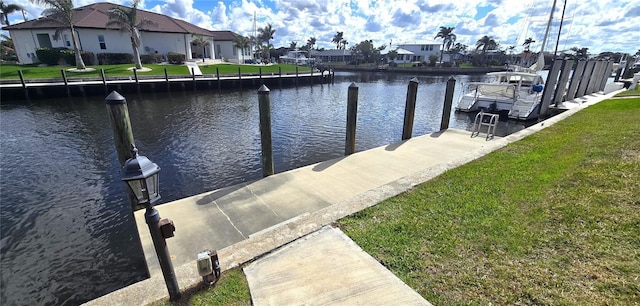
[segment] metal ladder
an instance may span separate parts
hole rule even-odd
[[[486,136],[486,141],[490,140],[494,138],[495,130],[499,118],[499,114],[487,113],[483,112],[485,111],[481,111],[477,114],[476,114],[472,128],[471,138],[479,136],[482,127],[485,126],[487,127]]]

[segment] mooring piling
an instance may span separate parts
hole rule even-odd
[[[450,119],[452,106],[456,80],[454,77],[450,77],[447,82],[446,87],[445,94],[444,103],[441,121],[440,130],[445,130],[449,128]]]
[[[354,81],[348,88],[347,109],[346,139],[345,144],[345,156],[355,153],[356,126],[357,118],[357,114],[358,92],[359,88]]]
[[[415,112],[417,93],[418,86],[419,82],[417,78],[415,77],[410,80],[408,85],[407,92],[405,108],[403,129],[402,136],[402,140],[406,140],[411,138],[412,136],[413,125]]]
[[[262,159],[261,158],[262,164],[263,178],[274,174],[274,168],[272,144],[271,123],[270,94],[270,89],[263,84],[258,90],[258,95],[261,139]]]

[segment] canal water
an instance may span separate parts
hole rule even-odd
[[[103,97],[77,97],[23,102],[2,100],[0,107],[0,183],[1,283],[0,300],[3,305],[76,305],[144,279],[146,275],[145,260],[137,241],[136,229],[125,194]],[[261,178],[259,125],[257,88],[249,90],[148,93],[127,96],[134,137],[140,153],[160,165],[160,191],[163,203],[228,186]],[[271,89],[273,144],[276,173],[339,157],[344,154],[347,90],[352,81],[359,86],[356,151],[362,151],[401,140],[407,86],[411,76],[406,74],[336,73],[335,83]],[[420,76],[413,136],[423,135],[439,130],[447,76]],[[451,128],[470,130],[474,115],[451,113]],[[500,121],[498,134],[505,135],[524,128],[523,122]],[[481,76],[454,76],[457,80],[455,102],[463,82],[480,80]],[[181,224],[176,224],[178,236]]]

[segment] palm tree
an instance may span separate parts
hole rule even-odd
[[[292,42],[291,40],[289,49],[294,50],[294,52],[297,46],[297,42],[293,41]]]
[[[233,44],[234,42],[234,47],[241,49],[242,55],[242,63],[244,63],[244,57],[246,48],[249,48],[251,44],[250,38],[244,36],[238,35],[234,38]]]
[[[255,46],[255,48],[253,51],[253,55],[254,59],[257,59],[257,53],[262,50],[262,46],[263,42],[260,36],[251,36],[249,37],[251,45]]]
[[[476,42],[476,51],[481,48],[482,48],[482,52],[484,60],[485,62],[486,60],[486,52],[487,50],[491,50],[496,48],[498,44],[496,42],[492,37],[485,35]]]
[[[82,70],[86,69],[86,67],[81,56],[77,41],[77,37],[75,29],[74,18],[74,8],[72,0],[28,0],[33,3],[43,5],[47,8],[41,13],[44,17],[37,22],[50,22],[59,26],[55,32],[54,37],[59,37],[62,31],[69,30],[71,33],[76,62],[76,68]]]
[[[336,49],[340,49],[340,46],[343,40],[343,32],[337,32],[335,36],[332,39],[332,43],[335,43],[336,45]]]
[[[455,27],[445,27],[441,26],[439,31],[434,38],[435,39],[441,38],[443,41],[443,43],[440,56],[440,63],[442,63],[444,50],[449,50],[454,43],[455,43],[456,39],[457,38],[455,34],[453,34],[453,29],[454,31]]]
[[[267,43],[267,47],[266,51],[267,55],[267,59],[270,59],[270,54],[269,49],[270,45],[271,47],[270,40],[274,38],[273,36],[276,31],[276,30],[271,27],[273,26],[269,23],[263,28],[258,29],[259,34],[258,35],[262,41]]]
[[[313,47],[316,43],[316,38],[314,37],[310,37],[307,41],[306,45],[308,50],[308,56],[310,59],[311,55],[310,53],[313,48]]]
[[[350,43],[346,40],[342,39],[340,43],[341,45],[341,49],[344,49],[342,50],[346,49],[346,46]]]
[[[3,1],[4,0],[0,0],[0,12],[1,10],[0,16],[1,18],[0,23],[4,24],[8,26],[10,25],[8,18],[8,15],[14,13],[18,11],[23,11],[24,9],[20,6],[16,4],[11,4],[5,5]]]
[[[202,61],[205,62],[205,52],[206,46],[209,42],[203,35],[199,34],[194,34],[196,35],[192,35],[192,37],[196,37],[192,40],[192,42],[195,46],[203,48],[202,49]]]
[[[107,22],[106,27],[116,27],[122,32],[126,32],[130,37],[134,56],[135,66],[137,70],[142,68],[139,51],[138,49],[140,45],[140,35],[139,30],[149,26],[155,26],[156,23],[146,18],[140,21],[137,20],[137,8],[141,0],[133,0],[130,8],[128,9],[124,7],[115,7],[115,6],[108,10],[109,21]]]
[[[537,42],[532,38],[526,38],[523,44],[524,48],[524,52],[530,52],[530,45],[535,42]]]

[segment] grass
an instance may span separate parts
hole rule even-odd
[[[62,79],[60,70],[66,70],[73,67],[67,66],[59,66],[39,67],[36,65],[28,65],[4,64],[0,66],[0,79],[19,79],[19,75],[18,71],[22,70],[25,79]],[[89,68],[94,68],[96,71],[88,72],[66,72],[67,78],[100,77],[100,69],[104,69],[106,76],[133,76],[133,72],[126,69],[133,67],[133,64],[121,64],[117,65],[108,65],[86,66]],[[215,65],[202,66],[201,71],[205,74],[216,74],[216,67],[219,67],[220,74],[237,74],[239,66],[243,74],[257,74],[259,70],[258,66],[230,64],[219,64]],[[153,70],[146,72],[137,72],[141,76],[164,76],[164,70],[166,67],[168,75],[190,75],[187,67],[183,65],[169,65],[147,64],[142,66]],[[277,73],[280,66],[283,73],[288,73],[295,72],[295,65],[277,64],[262,67],[262,73]],[[299,67],[300,72],[310,71],[309,67]]]
[[[428,300],[436,305],[496,304],[501,305],[524,304],[568,304],[573,305],[600,304],[627,305],[640,303],[640,122],[640,98],[608,100],[590,107],[551,127],[468,164],[449,171],[435,179],[398,196],[339,221],[339,225],[355,242]]]
[[[636,89],[634,90],[630,90],[624,91],[620,93],[617,94],[616,97],[636,96],[640,96],[640,86],[636,86]]]
[[[247,281],[240,267],[224,272],[215,286],[209,288],[203,285],[183,292],[180,300],[173,302],[165,300],[150,304],[153,306],[196,306],[200,305],[204,306],[227,305],[251,305],[251,298]]]

